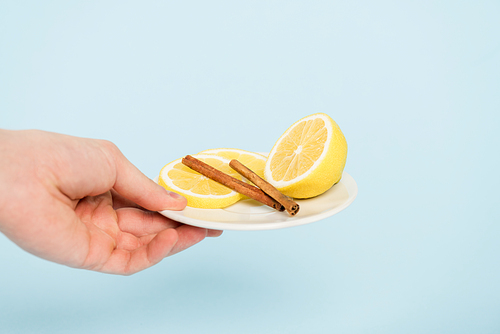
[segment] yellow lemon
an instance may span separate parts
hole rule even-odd
[[[240,200],[242,195],[221,184],[206,177],[186,166],[182,163],[182,159],[177,159],[164,166],[160,172],[158,183],[166,189],[180,194],[187,198],[187,205],[191,207],[209,209],[216,209],[226,207]],[[225,173],[230,175],[240,180],[242,179],[240,175],[229,166],[230,160],[224,158],[216,155],[201,154],[197,154],[192,156]]]
[[[235,159],[237,160],[261,177],[264,178],[264,170],[267,159],[268,158],[260,154],[239,149],[231,148],[220,148],[216,149],[211,149],[200,152],[200,154],[214,154],[230,160]]]
[[[341,179],[347,156],[347,142],[337,123],[326,114],[318,113],[303,118],[292,125],[276,142],[269,155],[264,171],[265,179],[272,184],[285,195],[296,198],[310,198],[321,194],[328,190]]]

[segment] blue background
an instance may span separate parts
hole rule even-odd
[[[277,138],[297,119],[316,112],[327,112],[341,127],[350,146],[346,169],[357,181],[360,193],[352,205],[341,213],[317,223],[281,230],[254,232],[225,232],[219,239],[209,239],[145,271],[127,278],[68,268],[36,258],[0,235],[0,333],[500,333],[500,320],[499,132],[500,119],[500,1],[181,1],[43,1],[0,1],[0,127],[10,129],[36,128],[79,136],[108,139],[116,143],[128,158],[152,179],[163,165],[182,156],[210,148],[233,147],[254,151],[269,151]]]

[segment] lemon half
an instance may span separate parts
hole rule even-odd
[[[285,195],[296,198],[310,198],[321,194],[328,190],[341,179],[347,156],[347,142],[337,123],[329,115],[322,113],[318,113],[303,118],[296,122],[278,139],[271,151],[265,166],[264,173],[265,179],[273,185]]]

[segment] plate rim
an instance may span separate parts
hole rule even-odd
[[[218,230],[247,231],[255,231],[279,229],[303,225],[319,221],[332,216],[342,211],[352,204],[358,193],[357,183],[351,175],[344,171],[342,177],[339,183],[343,183],[348,193],[348,197],[347,200],[337,207],[327,210],[316,215],[305,217],[289,217],[284,221],[264,223],[235,223],[221,222],[202,220],[195,218],[187,217],[182,214],[183,210],[179,211],[167,210],[159,211],[159,213],[170,219],[189,225],[204,228]],[[201,210],[223,210],[221,209],[198,209]],[[154,179],[157,183],[157,178]]]

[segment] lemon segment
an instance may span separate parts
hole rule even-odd
[[[303,118],[295,123],[278,139],[270,153],[265,166],[264,173],[265,179],[272,184],[285,195],[296,198],[309,198],[322,194],[341,179],[347,156],[347,143],[343,134],[336,122],[329,115],[322,113],[318,113]]]
[[[180,194],[187,198],[187,205],[191,207],[209,209],[214,209],[223,208],[235,203],[241,199],[242,195],[219,183],[206,177],[201,174],[182,164],[182,159],[177,159],[164,166],[160,172],[158,183],[166,189]],[[240,180],[241,176],[229,166],[230,160],[215,155],[201,154],[194,155],[192,156],[227,174]]]

